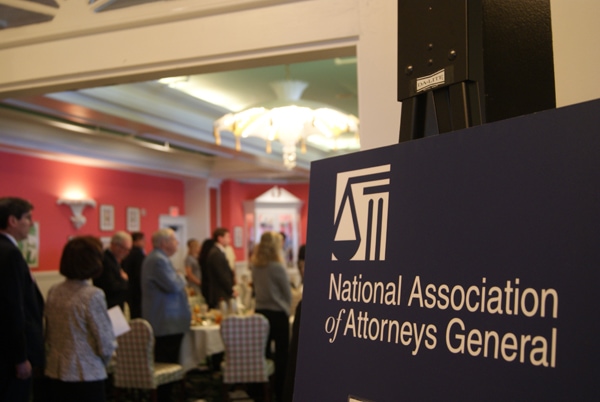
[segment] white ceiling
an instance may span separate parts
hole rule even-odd
[[[356,69],[355,58],[349,58],[315,60],[287,65],[266,66],[240,70],[214,72],[178,78],[192,95],[170,87],[156,80],[48,94],[41,96],[5,99],[2,105],[27,116],[34,112],[38,122],[56,120],[77,125],[79,132],[83,128],[120,140],[124,137],[153,142],[158,148],[167,146],[180,152],[200,155],[212,166],[203,175],[222,179],[307,181],[310,161],[344,153],[349,151],[337,150],[327,152],[309,146],[306,154],[298,154],[298,167],[290,172],[281,167],[281,146],[274,142],[272,155],[265,154],[265,143],[259,139],[242,139],[242,152],[234,151],[234,136],[227,133],[222,134],[222,147],[215,146],[212,122],[226,113],[275,100],[276,96],[268,83],[288,77],[309,83],[301,99],[325,104],[350,114],[358,115]]]

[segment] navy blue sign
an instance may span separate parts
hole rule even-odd
[[[600,100],[469,129],[312,163],[304,294],[294,400],[302,402],[477,400],[600,400]]]

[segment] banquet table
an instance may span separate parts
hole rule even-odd
[[[195,325],[190,327],[190,330],[185,333],[181,344],[179,360],[185,371],[193,369],[206,362],[207,357],[219,353],[224,352],[224,345],[220,333],[220,325],[216,324],[210,324],[208,325]]]

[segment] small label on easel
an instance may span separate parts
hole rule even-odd
[[[416,91],[417,93],[428,90],[437,86],[445,84],[446,80],[446,76],[445,69],[442,69],[430,75],[419,78],[416,81]]]

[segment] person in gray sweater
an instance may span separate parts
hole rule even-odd
[[[256,301],[256,313],[262,314],[268,319],[270,326],[269,339],[267,343],[266,355],[275,361],[275,393],[277,401],[281,401],[287,365],[289,342],[289,314],[291,303],[291,287],[288,275],[283,263],[283,258],[281,253],[282,245],[282,236],[276,232],[264,232],[261,237],[260,243],[255,247],[251,260],[252,275]],[[273,357],[269,346],[273,340],[275,344],[275,352]]]

